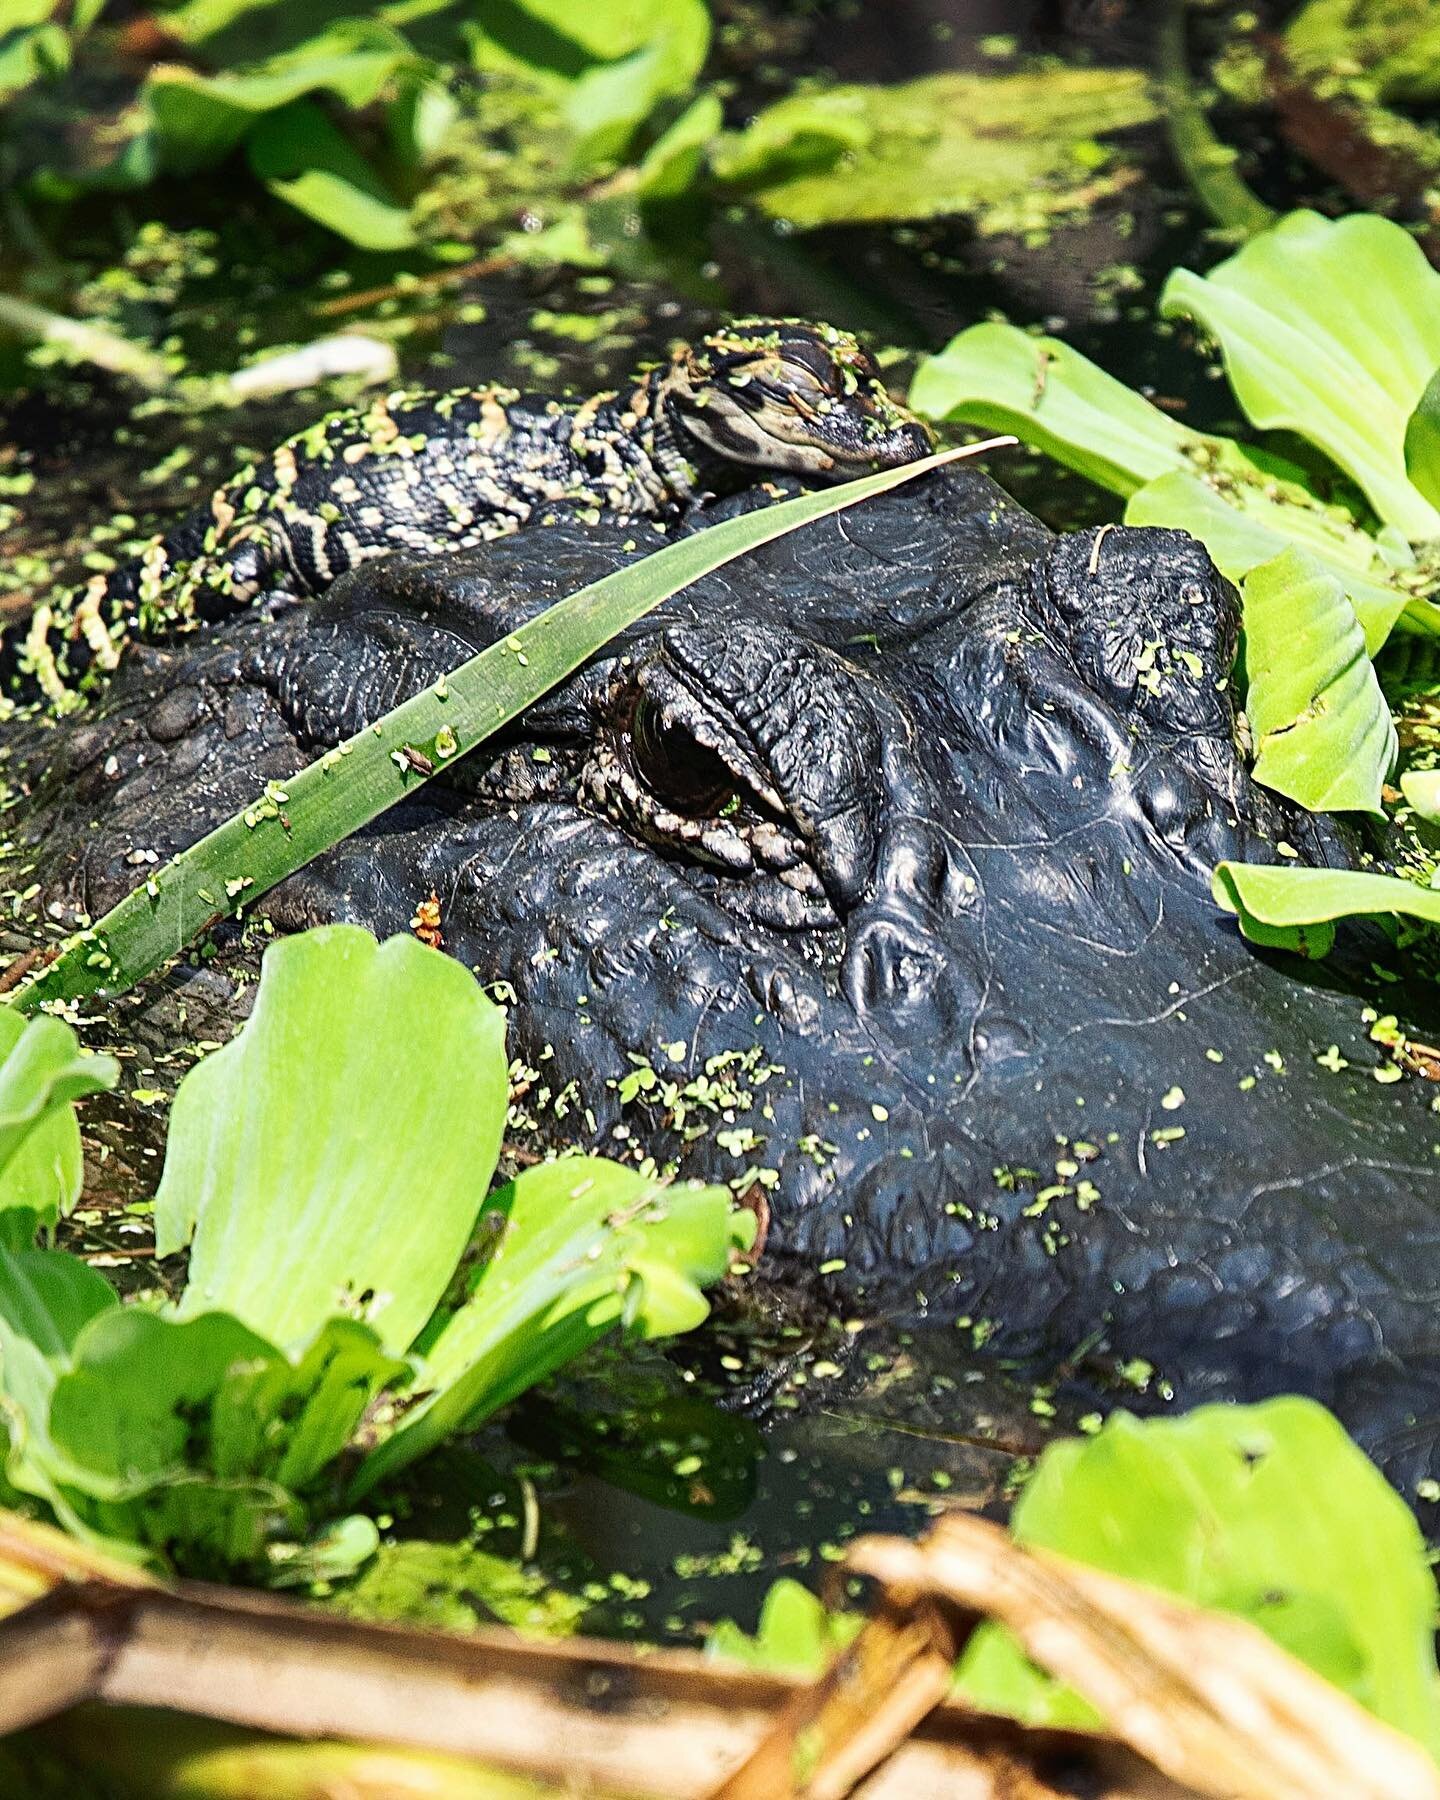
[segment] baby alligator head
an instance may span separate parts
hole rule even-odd
[[[700,449],[700,461],[761,467],[837,481],[916,460],[933,446],[928,429],[888,394],[877,365],[850,334],[827,325],[795,320],[737,320],[693,345],[682,345],[656,381],[659,409],[679,444]]]

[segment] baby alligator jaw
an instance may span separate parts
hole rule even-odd
[[[801,472],[830,481],[916,459],[930,450],[929,431],[889,397],[874,364],[851,335],[821,324],[759,319],[737,322],[636,376],[627,389],[578,402],[542,399],[501,388],[394,393],[324,418],[218,488],[207,506],[152,543],[137,559],[95,577],[65,602],[38,605],[29,623],[0,645],[0,681],[14,698],[41,696],[63,711],[114,669],[130,635],[164,635],[197,621],[215,621],[273,592],[310,598],[365,561],[397,552],[426,556],[470,548],[566,511],[596,517],[671,519],[701,492],[735,486],[741,469]]]

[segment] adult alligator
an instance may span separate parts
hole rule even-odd
[[[1370,973],[1379,940],[1320,968],[1252,949],[1209,900],[1210,869],[1222,857],[1354,863],[1354,836],[1252,785],[1236,735],[1237,595],[1184,534],[1118,528],[1056,538],[978,473],[951,469],[776,544],[693,587],[614,644],[511,731],[296,877],[264,904],[282,928],[346,917],[382,933],[408,928],[433,892],[447,949],[513,992],[512,1047],[526,1061],[535,1132],[726,1177],[771,1170],[769,1268],[843,1289],[854,1306],[962,1325],[997,1351],[1071,1369],[1145,1360],[1151,1400],[1307,1392],[1332,1405],[1409,1495],[1440,1472],[1440,1120],[1419,1077],[1379,1083],[1366,1001],[1416,998]],[[255,792],[563,595],[641,553],[632,527],[561,517],[553,525],[443,557],[397,554],[344,574],[312,605],[134,649],[100,705],[48,735],[23,830],[53,903],[98,912],[133,884],[138,861],[170,855]],[[768,498],[757,488],[695,513],[682,530]]]

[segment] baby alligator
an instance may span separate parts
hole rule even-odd
[[[913,460],[931,448],[927,429],[889,397],[874,363],[851,336],[830,326],[794,321],[742,320],[676,351],[666,363],[639,374],[627,389],[577,402],[525,397],[505,388],[394,393],[331,415],[286,441],[262,465],[245,467],[200,509],[130,562],[94,577],[66,606],[39,605],[1,664],[6,688],[66,707],[85,684],[114,669],[130,633],[159,634],[225,615],[267,594],[313,597],[358,563],[399,550],[426,555],[474,547],[562,509],[590,516],[667,518],[703,491],[732,484],[736,467],[761,468],[835,480]]]

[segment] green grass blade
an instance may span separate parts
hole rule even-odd
[[[684,587],[767,542],[958,459],[1013,441],[1008,438],[962,447],[717,524],[657,551],[566,598],[501,642],[492,645],[283,783],[270,783],[257,800],[176,857],[85,932],[14,999],[24,1011],[49,1002],[124,992],[176,955],[211,922],[250,904],[306,863],[359,829],[522,713],[529,705],[584,664],[603,644]]]

